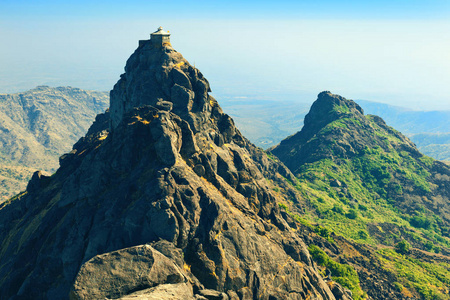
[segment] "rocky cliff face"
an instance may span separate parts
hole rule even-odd
[[[235,127],[232,119],[222,111],[217,102],[208,94],[209,84],[205,78],[171,47],[154,47],[149,41],[140,46],[127,62],[126,71],[111,92],[110,112],[99,115],[86,136],[76,143],[71,152],[61,157],[59,170],[51,178],[36,173],[25,191],[1,206],[0,299],[62,299],[70,295],[71,299],[133,298],[156,299],[207,299],[335,299],[333,293],[319,274],[302,239],[295,232],[297,226],[280,213],[278,202],[284,197],[271,190],[265,175],[272,173],[274,184],[289,186],[285,178],[295,178],[283,165],[273,160],[246,140]],[[273,170],[285,175],[275,177]],[[337,299],[349,299],[346,293]]]

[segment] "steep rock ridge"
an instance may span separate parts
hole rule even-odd
[[[157,47],[148,42],[142,44],[130,58],[124,74],[111,92],[111,111],[99,115],[86,136],[78,141],[71,152],[61,157],[59,170],[51,178],[36,173],[26,191],[1,206],[0,299],[59,299],[67,297],[71,289],[71,299],[87,299],[89,294],[125,299],[140,297],[156,298],[179,292],[198,299],[228,299],[336,299],[317,271],[303,242],[295,232],[295,223],[289,225],[283,218],[276,203],[280,197],[271,191],[264,175],[273,170],[280,170],[286,178],[295,178],[282,164],[268,159],[265,153],[248,142],[235,127],[231,118],[222,112],[216,101],[208,94],[209,85],[202,75],[169,46]],[[85,276],[103,262],[121,268],[125,259],[137,267],[146,258],[161,256],[155,250],[166,257],[164,264],[172,266],[172,275],[153,280],[150,262],[148,274],[136,267],[139,278],[134,275],[117,278],[96,285]],[[117,282],[121,288],[112,292]],[[147,249],[144,256],[138,249]],[[286,179],[275,178],[279,183]]]
[[[46,86],[39,86],[34,89],[24,92],[13,94],[0,94],[0,188],[3,201],[26,188],[26,183],[36,169],[40,169],[49,172],[54,172],[58,165],[58,157],[63,153],[69,151],[74,143],[85,134],[96,114],[104,112],[108,105],[108,94],[101,92],[87,91],[70,87],[60,87],[54,88]]]
[[[285,208],[291,210],[291,214],[300,212],[305,222],[320,223],[316,230],[323,236],[329,238],[332,232],[366,245],[357,247],[361,249],[367,247],[370,259],[377,263],[370,265],[362,259],[347,259],[349,255],[355,255],[356,250],[338,258],[351,263],[358,271],[362,286],[372,298],[387,297],[400,300],[407,296],[426,299],[447,299],[449,292],[446,276],[450,276],[450,187],[449,166],[421,154],[410,140],[386,124],[380,117],[364,114],[362,108],[353,101],[322,91],[306,116],[303,129],[284,140],[270,151],[280,159],[298,178],[291,182],[303,191],[301,202],[285,202]],[[383,265],[389,265],[372,279],[385,272],[384,282],[395,282],[402,295],[393,295],[393,287],[385,284],[373,285],[367,275]],[[403,240],[408,242],[413,248],[407,257],[401,255],[392,249]],[[324,246],[323,242],[318,244],[327,250],[336,257],[335,245]],[[438,271],[432,263],[433,259],[443,262]],[[412,276],[419,270],[423,274],[422,278]],[[374,244],[384,245],[377,249],[371,249]]]

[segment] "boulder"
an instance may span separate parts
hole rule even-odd
[[[142,245],[140,246],[132,247],[104,254],[98,255],[86,262],[81,268],[76,278],[70,294],[70,300],[79,300],[113,298],[119,298],[137,291],[155,287],[159,285],[166,285],[158,289],[148,290],[155,295],[164,292],[168,293],[181,290],[185,293],[190,289],[185,284],[187,280],[182,271],[173,261],[148,245]],[[181,283],[181,285],[173,285]]]

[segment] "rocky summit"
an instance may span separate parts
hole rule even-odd
[[[26,190],[0,206],[0,299],[167,299],[351,299],[351,292],[329,280],[325,281],[312,260],[295,222],[281,212],[278,204],[284,196],[274,191],[274,186],[281,186],[295,195],[294,189],[289,190],[289,180],[295,180],[293,174],[281,163],[271,159],[242,136],[229,116],[223,113],[216,100],[208,94],[210,90],[208,81],[176,51],[169,44],[157,45],[150,40],[142,42],[126,64],[125,71],[111,92],[110,111],[98,116],[86,135],[74,145],[73,150],[60,158],[60,167],[51,178],[36,172]]]

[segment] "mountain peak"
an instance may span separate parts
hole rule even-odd
[[[136,107],[148,105],[171,111],[188,121],[191,127],[196,131],[200,130],[200,123],[208,119],[216,101],[207,93],[211,91],[208,82],[199,70],[195,68],[178,52],[171,47],[170,40],[163,41],[169,34],[160,30],[153,32],[151,40],[140,41],[139,46],[127,61],[124,73],[114,87],[110,94],[111,98],[111,129],[117,127],[124,114]]]
[[[362,152],[368,147],[379,147],[387,149],[401,143],[413,153],[419,153],[411,141],[387,125],[379,116],[365,116],[362,108],[356,103],[341,96],[333,94],[327,90],[319,94],[317,100],[313,103],[309,112],[305,117],[303,129],[283,141],[270,151],[277,156],[295,173],[301,165],[325,158],[339,157],[344,158],[350,157]],[[399,143],[387,143],[383,137],[390,135]]]
[[[353,101],[327,91],[324,91],[319,94],[317,99],[312,106],[309,113],[305,116],[304,125],[304,130],[311,130],[315,133],[327,124],[340,118],[349,117],[360,117],[364,115],[363,109]]]

